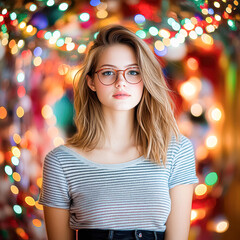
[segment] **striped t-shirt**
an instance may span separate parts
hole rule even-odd
[[[142,156],[131,161],[117,164],[104,164],[96,163],[85,158],[75,151],[63,145],[55,148],[47,154],[44,162],[43,173],[43,183],[40,195],[39,204],[57,208],[69,209],[70,213],[70,228],[75,230],[84,228],[91,229],[135,230],[137,229],[157,231],[165,231],[166,227],[165,224],[169,215],[171,207],[171,202],[169,190],[176,185],[198,183],[195,170],[195,160],[193,147],[189,139],[182,135],[179,142],[173,137],[169,145],[166,168],[146,159]]]

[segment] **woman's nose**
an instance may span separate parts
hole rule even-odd
[[[116,83],[116,87],[124,86],[125,88],[126,84],[126,81],[124,77],[124,73],[122,72],[118,72],[117,77]]]

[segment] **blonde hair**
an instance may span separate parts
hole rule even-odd
[[[136,145],[142,147],[144,157],[148,158],[157,163],[166,165],[167,153],[169,143],[173,134],[178,140],[179,132],[176,121],[174,117],[172,100],[169,94],[169,89],[163,76],[162,70],[158,61],[146,43],[125,27],[117,25],[111,25],[101,29],[96,39],[91,46],[81,69],[77,84],[74,88],[74,106],[76,114],[74,118],[75,124],[77,128],[77,132],[71,138],[67,139],[67,144],[88,151],[93,150],[100,142],[104,136],[104,119],[100,102],[97,97],[96,93],[91,90],[87,85],[86,76],[94,77],[93,76],[97,66],[99,56],[104,49],[115,44],[124,44],[130,46],[135,52],[144,85],[143,95],[140,102],[135,109],[135,139]]]

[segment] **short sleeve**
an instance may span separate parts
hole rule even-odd
[[[46,206],[67,209],[69,209],[70,201],[68,187],[64,173],[61,165],[58,159],[54,150],[53,150],[47,154],[44,161],[43,168],[43,180],[42,187],[40,192],[39,203]]]
[[[189,184],[198,183],[198,179],[196,175],[195,158],[195,156],[193,146],[189,139],[182,135],[181,139],[180,148],[174,158],[172,164],[171,173],[169,181],[169,189],[170,189],[178,185],[185,184]]]

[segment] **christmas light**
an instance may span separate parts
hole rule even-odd
[[[145,17],[141,14],[137,14],[136,16],[135,14],[134,20],[137,24],[141,24],[145,22],[146,21]]]
[[[14,156],[16,156],[18,159],[20,157],[21,153],[18,147],[14,146],[11,148],[11,150]]]
[[[19,164],[19,160],[16,156],[12,156],[11,159],[12,164],[16,166]]]
[[[83,13],[79,15],[79,19],[83,22],[87,22],[90,18],[90,17],[89,13],[85,13],[87,12]]]
[[[55,2],[54,0],[48,0],[46,4],[47,4],[47,6],[51,7],[52,6],[56,3]]]
[[[153,36],[157,36],[158,35],[158,31],[160,31],[155,27],[153,26],[149,28],[149,33]]]
[[[65,143],[62,137],[55,137],[53,141],[53,143],[55,147],[62,145]]]
[[[1,106],[0,109],[0,119],[3,119],[7,117],[7,111],[5,107]]]
[[[196,186],[195,190],[195,194],[198,196],[202,196],[206,194],[207,192],[207,186],[204,184],[200,184]]]
[[[22,118],[24,115],[24,109],[20,106],[19,106],[16,111],[17,116],[20,118]]]
[[[138,30],[135,34],[140,38],[142,39],[146,38],[146,33],[142,30]]]
[[[196,117],[199,117],[203,112],[202,106],[198,103],[196,103],[192,105],[191,108],[191,114]]]
[[[90,3],[90,5],[95,7],[99,5],[101,2],[100,0],[91,0]]]
[[[212,172],[210,173],[206,176],[205,181],[206,185],[212,186],[212,185],[216,184],[217,180],[218,180],[218,176],[216,172]]]
[[[43,118],[47,119],[52,117],[53,113],[53,112],[52,108],[48,105],[44,105],[41,112],[43,117]]]
[[[105,10],[99,10],[96,14],[97,17],[101,19],[106,18],[108,16],[108,12]]]
[[[19,173],[15,172],[14,171],[12,175],[14,180],[18,182],[22,181],[21,180],[21,177]]]
[[[64,2],[65,3],[61,3],[59,6],[59,10],[62,11],[66,11],[68,8],[68,4]]]
[[[206,142],[205,142],[207,147],[211,149],[216,147],[218,141],[216,136],[212,135],[208,137],[207,136]]]
[[[77,51],[80,53],[84,53],[86,50],[86,45],[84,44],[80,44]]]
[[[13,208],[14,212],[18,214],[21,214],[22,212],[22,207],[18,205],[14,205]]]
[[[4,169],[6,174],[10,176],[11,174],[12,176],[13,171],[11,167],[8,165],[6,165]]]

